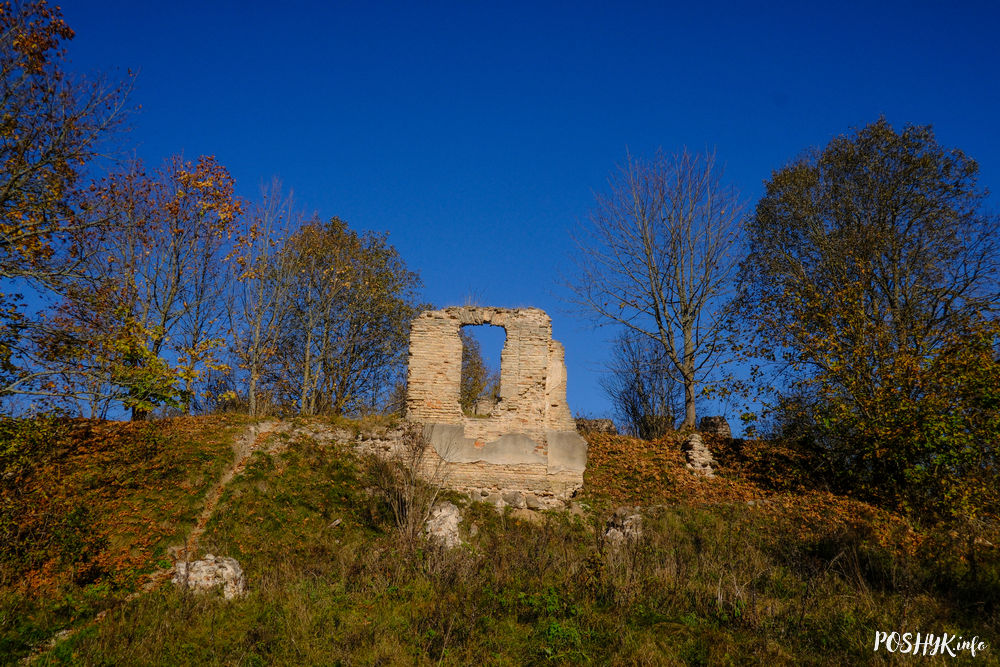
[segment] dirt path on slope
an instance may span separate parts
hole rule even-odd
[[[258,451],[273,453],[283,445],[268,442],[270,436],[289,430],[290,425],[272,420],[251,426],[231,443],[234,454],[233,464],[224,470],[220,478],[205,494],[202,509],[197,518],[195,525],[182,544],[168,547],[167,552],[173,561],[183,561],[196,559],[200,540],[226,488],[236,475],[242,473],[253,454]],[[174,572],[173,566],[152,572],[140,591],[133,593],[129,601],[140,594],[154,589]]]
[[[167,552],[175,562],[179,560],[190,560],[197,557],[199,542],[229,483],[244,470],[252,455],[258,451],[273,453],[285,448],[285,443],[269,441],[272,435],[289,431],[290,424],[272,420],[250,426],[231,443],[234,454],[233,463],[225,469],[217,482],[205,493],[202,508],[191,531],[182,544],[168,547]],[[21,663],[29,664],[53,648],[57,643],[74,635],[85,628],[91,627],[102,621],[110,610],[105,610],[96,615],[90,622],[74,628],[63,630],[39,645]],[[174,571],[174,565],[151,572],[140,589],[127,596],[118,607],[134,600],[143,594],[153,590],[170,578]]]

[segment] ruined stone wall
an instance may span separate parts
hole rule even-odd
[[[533,308],[513,309],[470,307],[454,307],[421,313],[411,324],[408,378],[407,415],[410,420],[422,424],[436,451],[451,469],[451,486],[482,488],[484,480],[495,479],[498,488],[508,488],[521,479],[526,490],[564,494],[567,487],[579,488],[586,459],[586,443],[577,435],[566,399],[566,374],[563,347],[551,337],[551,319],[541,310]],[[459,405],[462,345],[459,333],[461,326],[484,324],[502,326],[507,336],[501,355],[500,399],[487,417],[464,416]]]
[[[407,387],[407,415],[409,419],[422,423],[461,423],[463,416],[459,403],[462,345],[459,335],[460,323],[457,318],[449,316],[445,311],[425,311],[415,319],[411,325]]]

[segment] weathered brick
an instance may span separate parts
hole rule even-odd
[[[509,309],[472,307],[454,307],[421,313],[411,324],[407,402],[407,418],[427,427],[437,454],[443,459],[449,485],[456,488],[493,487],[567,495],[581,486],[586,457],[586,442],[579,438],[566,400],[566,373],[563,347],[551,337],[551,320],[544,311],[534,308]],[[488,324],[504,327],[507,337],[501,355],[500,398],[487,418],[465,418],[459,405],[462,345],[459,333],[461,326]],[[490,461],[469,462],[469,450],[488,451]],[[524,436],[536,446],[529,455],[522,439],[500,437],[509,435]],[[461,427],[447,430],[450,440],[445,442],[437,425]],[[559,450],[549,453],[549,440],[559,442]],[[539,462],[539,455],[549,463]]]

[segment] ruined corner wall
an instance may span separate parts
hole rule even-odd
[[[484,488],[492,481],[494,487],[563,495],[580,487],[586,460],[586,443],[577,434],[566,400],[566,374],[563,347],[551,337],[551,320],[543,310],[533,308],[513,309],[470,307],[454,307],[421,313],[411,324],[407,395],[407,417],[412,421],[423,424],[433,447],[447,466],[448,484],[457,488]],[[501,355],[500,399],[487,417],[465,417],[459,405],[462,345],[459,333],[461,326],[485,324],[504,327],[507,336]]]

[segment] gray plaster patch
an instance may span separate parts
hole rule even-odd
[[[561,472],[577,472],[581,473],[585,470],[587,458],[587,443],[576,431],[546,431],[546,438],[548,445],[548,467],[547,472],[551,474]]]
[[[424,435],[442,459],[451,463],[468,463],[483,462],[504,465],[529,464],[547,464],[543,449],[539,443],[525,435],[516,433],[503,435],[496,440],[484,442],[464,437],[464,425],[432,424],[424,427]]]

